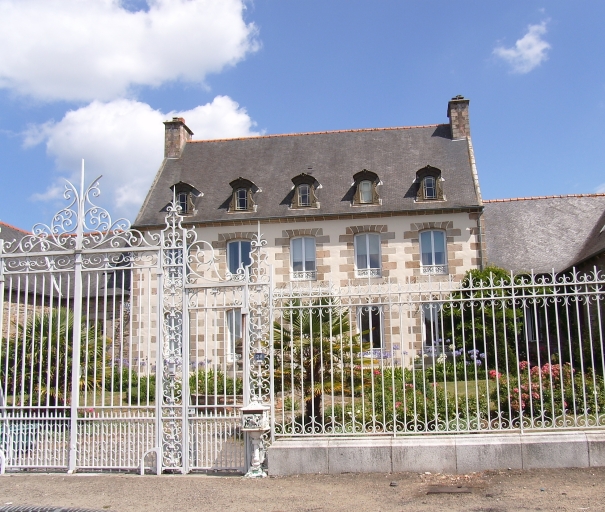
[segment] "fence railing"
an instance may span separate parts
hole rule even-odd
[[[469,278],[458,284],[450,280],[400,284],[388,282],[338,287],[325,283],[296,283],[274,292],[273,325],[275,409],[275,436],[443,433],[541,429],[573,429],[605,426],[605,374],[604,323],[605,277],[596,271],[592,273],[538,276],[491,275],[480,282]]]

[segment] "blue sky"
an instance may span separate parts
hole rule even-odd
[[[509,2],[369,0],[148,0],[0,0],[0,220],[28,229],[36,222],[47,222],[62,204],[63,179],[78,176],[80,158],[86,158],[88,180],[103,173],[101,203],[115,215],[133,219],[162,159],[163,120],[182,114],[199,138],[445,123],[447,100],[459,93],[471,99],[471,130],[484,199],[605,191],[605,99],[604,32],[605,1],[513,1]]]

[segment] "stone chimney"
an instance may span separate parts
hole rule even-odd
[[[165,121],[165,158],[180,158],[185,144],[191,139],[193,132],[185,125],[185,119],[177,117],[175,117],[170,121]]]
[[[458,95],[450,100],[448,103],[448,108],[447,115],[450,120],[451,131],[453,140],[459,140],[470,136],[469,111],[469,100],[460,95]]]

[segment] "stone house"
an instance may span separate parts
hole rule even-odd
[[[165,122],[165,157],[134,224],[143,232],[162,229],[167,208],[173,200],[180,206],[185,225],[195,226],[198,237],[213,245],[219,275],[235,281],[239,270],[250,263],[249,252],[253,238],[259,230],[267,242],[267,255],[274,268],[274,286],[317,285],[327,282],[343,287],[357,284],[398,283],[459,279],[470,269],[481,268],[484,263],[482,212],[483,208],[470,133],[468,100],[458,95],[447,104],[448,123],[417,126],[276,135],[220,140],[196,141],[181,117]],[[398,335],[393,314],[384,319],[379,307],[359,310],[352,322],[359,333],[369,331],[372,347],[390,351],[395,344],[385,333]],[[213,357],[233,357],[242,325],[239,308],[227,308],[212,321],[215,332]],[[414,352],[436,341],[431,319],[417,317],[412,328],[416,340],[403,347]],[[208,322],[200,321],[190,329],[198,347],[202,345]],[[133,285],[143,295],[157,291],[157,283],[137,283],[135,277]],[[209,350],[198,350],[196,357],[209,357]]]

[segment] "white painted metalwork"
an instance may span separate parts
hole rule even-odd
[[[403,283],[382,279],[355,280],[344,286],[308,280],[274,288],[260,225],[251,244],[250,260],[234,274],[222,271],[213,247],[192,228],[184,227],[176,199],[167,209],[165,228],[147,234],[133,229],[124,218],[114,222],[106,211],[92,202],[99,193],[98,179],[85,189],[83,175],[78,189],[68,182],[65,193],[70,205],[56,214],[49,225],[36,225],[32,234],[0,245],[0,469],[95,470],[120,469],[177,473],[216,469],[265,474],[261,465],[267,445],[277,436],[326,436],[585,429],[605,426],[605,276],[598,271],[557,275],[490,275],[481,282],[426,275]],[[363,277],[380,277],[380,269],[362,269]]]
[[[268,355],[267,327],[259,317],[268,318],[270,271],[259,251],[264,243],[259,236],[252,243],[252,265],[238,272],[238,280],[219,276],[212,246],[198,239],[195,230],[184,228],[176,200],[168,207],[165,229],[147,234],[132,229],[124,218],[113,223],[107,211],[92,202],[99,193],[98,179],[85,190],[83,169],[79,190],[69,182],[64,193],[70,204],[54,216],[50,225],[35,225],[33,233],[13,242],[0,241],[0,326],[2,334],[0,351],[0,472],[6,468],[85,469],[134,469],[151,467],[158,473],[213,469],[245,471],[248,448],[241,430],[239,409],[248,402],[250,392],[269,403],[269,360],[256,364],[251,385],[247,363],[263,351]],[[237,310],[241,339],[225,338],[226,312]],[[265,302],[250,306],[250,296]],[[226,350],[230,339],[234,346]]]
[[[314,270],[310,270],[308,271],[292,271],[291,274],[291,279],[294,281],[301,281],[316,280],[317,272]]]
[[[379,435],[505,431],[552,430],[602,428],[605,424],[605,276],[595,268],[590,274],[573,272],[560,275],[492,275],[480,282],[466,278],[462,283],[451,280],[360,283],[354,280],[344,287],[325,283],[294,283],[274,291],[274,436],[318,436]],[[361,323],[359,310],[377,310],[375,325]],[[379,348],[371,332],[382,328]]]
[[[361,269],[357,269],[356,272],[356,276],[360,278],[367,278],[365,277],[373,278],[377,278],[381,277],[381,269],[379,268],[365,268]]]
[[[427,275],[431,274],[434,275],[443,274],[447,274],[448,272],[448,266],[446,265],[421,265],[420,270],[421,268],[421,273]]]

